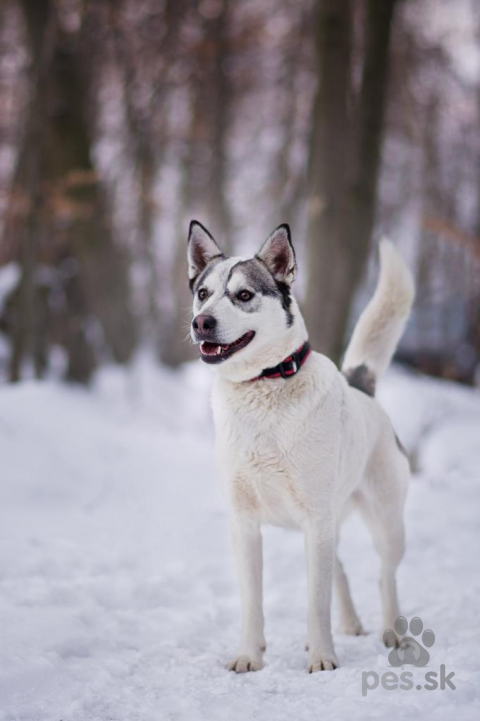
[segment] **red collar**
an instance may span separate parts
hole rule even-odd
[[[285,379],[293,376],[299,371],[307,359],[311,351],[311,347],[307,339],[302,345],[283,361],[277,365],[263,370],[261,374],[250,381],[251,382],[261,379],[268,379],[281,378]]]

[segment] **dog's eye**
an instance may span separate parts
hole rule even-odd
[[[208,295],[208,291],[204,288],[203,288],[198,291],[198,297],[200,301],[204,301],[207,297]]]
[[[253,293],[247,290],[241,290],[237,295],[237,299],[243,302],[247,302],[251,300],[253,297]]]

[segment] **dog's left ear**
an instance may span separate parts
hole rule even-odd
[[[195,280],[202,272],[208,263],[215,257],[223,257],[222,253],[215,241],[213,237],[202,224],[195,220],[190,222],[188,241],[188,249],[187,253],[188,259],[188,273],[191,286],[193,285]]]
[[[282,224],[273,231],[264,244],[256,257],[263,261],[277,281],[291,284],[295,280],[296,272],[296,261],[295,254],[291,239],[290,228],[288,224]]]

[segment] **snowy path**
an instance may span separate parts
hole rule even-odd
[[[412,483],[407,509],[408,549],[399,574],[399,592],[405,616],[420,616],[436,636],[428,670],[454,672],[455,690],[386,690],[381,686],[362,697],[362,671],[388,672],[387,654],[379,639],[378,563],[367,534],[356,518],[345,529],[341,550],[359,612],[369,635],[357,639],[334,634],[341,667],[335,673],[305,674],[305,579],[301,536],[272,528],[265,531],[265,602],[268,649],[264,671],[237,677],[223,668],[235,648],[238,630],[238,602],[229,548],[226,516],[212,470],[212,434],[203,390],[191,403],[187,385],[195,385],[198,373],[183,383],[153,372],[120,392],[124,377],[107,374],[93,395],[45,383],[0,388],[0,718],[10,721],[122,721],[291,719],[480,719],[479,574],[480,438],[480,393],[430,381],[410,379],[396,372],[384,383],[381,396],[409,448],[423,438],[415,460],[421,472]],[[414,683],[424,679],[425,669],[413,669]]]

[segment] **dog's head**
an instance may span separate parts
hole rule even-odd
[[[205,363],[218,365],[223,375],[233,380],[245,380],[280,362],[306,339],[306,331],[291,289],[296,273],[296,260],[288,225],[280,225],[269,237],[256,255],[249,259],[224,256],[210,233],[199,222],[191,221],[188,245],[188,259],[190,286],[194,296],[191,335],[193,342],[199,345],[201,358]]]

